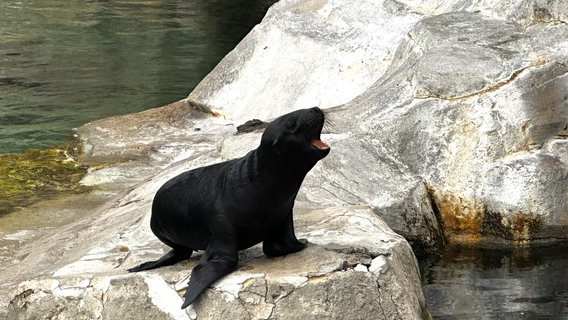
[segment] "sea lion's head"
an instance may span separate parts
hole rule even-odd
[[[330,151],[330,147],[319,138],[325,122],[325,115],[319,108],[315,107],[314,108],[297,110],[279,117],[270,123],[263,134],[261,142],[261,146],[271,150],[278,161],[285,165],[291,165],[306,170],[310,170],[318,161],[326,156]]]

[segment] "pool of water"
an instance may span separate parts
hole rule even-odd
[[[67,139],[71,134],[71,129],[92,120],[119,114],[126,114],[164,105],[185,97],[197,84],[263,17],[267,9],[275,0],[186,1],[182,0],[153,1],[131,0],[117,1],[53,0],[0,1],[0,153],[18,152],[25,149],[49,147]]]
[[[439,258],[421,261],[424,292],[430,312],[434,319],[446,320],[479,319],[493,319],[497,320],[508,319],[568,319],[568,279],[566,275],[568,268],[568,244],[557,245],[521,247],[502,249],[470,248],[456,246],[447,248]]]

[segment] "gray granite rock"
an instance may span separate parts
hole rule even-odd
[[[22,282],[17,288],[8,307],[7,319],[222,319],[230,317],[240,319],[362,319],[374,315],[387,319],[429,319],[422,291],[417,263],[411,248],[404,238],[396,234],[367,207],[337,207],[328,209],[302,212],[296,218],[298,236],[309,239],[309,247],[297,253],[278,258],[265,258],[259,245],[241,252],[238,269],[215,283],[202,297],[186,310],[180,309],[182,301],[180,294],[185,290],[188,274],[199,258],[199,254],[186,262],[148,272],[125,274],[124,269],[146,259],[160,256],[165,247],[148,232],[146,219],[134,219],[128,229],[105,242],[90,243],[91,248],[83,257],[54,271],[53,277]],[[148,209],[149,203],[117,207],[102,214],[107,216],[126,215],[132,217],[144,215],[138,209]],[[141,186],[132,192],[134,196],[145,197],[145,187]]]
[[[408,166],[411,172],[424,178],[447,236],[467,236],[472,241],[488,235],[519,241],[568,238],[565,227],[567,219],[568,168],[559,152],[551,152],[563,144],[568,117],[566,88],[568,84],[565,47],[568,30],[564,25],[536,25],[523,32],[517,31],[511,23],[484,17],[478,14],[461,12],[440,15],[422,20],[401,44],[392,65],[383,78],[364,94],[340,109],[343,114],[352,113],[357,115],[349,121],[359,124],[359,130],[382,137],[380,143],[387,154]],[[436,64],[449,66],[436,73],[431,70]],[[487,70],[492,61],[502,67]],[[443,62],[457,52],[452,62]]]
[[[240,122],[247,116],[268,119],[289,110],[316,105],[326,108],[334,123],[326,137],[333,146],[333,155],[309,176],[302,197],[319,204],[369,204],[395,230],[414,243],[430,245],[441,242],[440,223],[447,238],[476,240],[487,236],[520,241],[566,238],[568,170],[564,154],[568,119],[567,28],[565,5],[558,1],[349,1],[340,3],[335,1],[306,2],[288,0],[274,6],[263,22],[187,97],[190,104]],[[350,60],[362,53],[364,62],[381,61],[380,68],[346,74],[335,59]],[[277,33],[282,42],[296,44],[277,51],[264,52]],[[261,72],[260,57],[267,59],[267,70],[287,60],[287,71]],[[310,69],[301,68],[301,59],[288,61],[298,54],[319,58],[309,63]],[[226,79],[230,73],[232,78],[215,86],[208,84],[214,79]],[[309,16],[315,28],[306,28],[302,19]],[[328,47],[341,48],[342,52],[330,53]],[[322,98],[303,100],[308,95]],[[343,28],[341,20],[352,28]],[[354,90],[352,83],[362,84]],[[334,90],[341,85],[345,90]]]

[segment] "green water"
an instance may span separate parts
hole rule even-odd
[[[176,1],[145,1],[26,0],[0,2],[0,153],[18,152],[30,148],[46,148],[70,138],[72,128],[93,120],[114,115],[130,113],[164,105],[186,97],[198,83],[261,19],[274,0]]]

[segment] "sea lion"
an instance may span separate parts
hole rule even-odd
[[[304,239],[299,240],[295,237],[293,222],[293,205],[299,189],[306,175],[318,161],[327,156],[330,151],[329,146],[320,140],[320,136],[325,120],[325,115],[318,107],[291,112],[272,121],[265,129],[259,147],[240,158],[187,171],[166,182],[157,192],[153,200],[150,226],[155,236],[172,249],[158,260],[144,263],[127,271],[134,272],[170,265],[189,258],[194,250],[206,250],[192,271],[182,308],[186,308],[212,283],[235,269],[238,261],[238,251],[262,242],[264,254],[268,256],[281,256],[302,250],[308,242]]]

